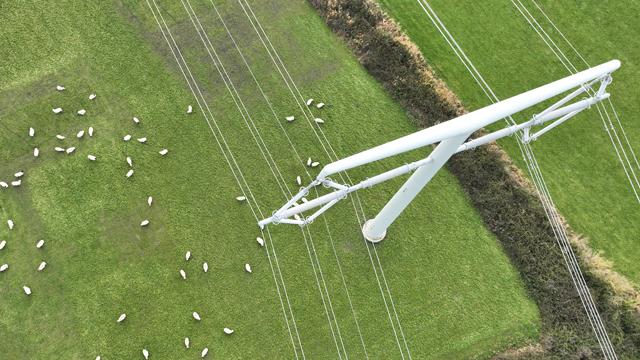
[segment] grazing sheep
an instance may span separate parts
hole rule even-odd
[[[5,248],[7,242],[5,241],[7,240],[2,240],[0,243],[0,250],[4,249],[4,246]]]
[[[75,147],[71,147],[66,149],[66,154],[70,154],[74,152],[76,148]]]
[[[187,349],[189,348],[190,341],[188,337],[185,337],[184,340],[184,344]]]
[[[250,264],[246,263],[245,266],[245,271],[249,273],[252,273],[252,270]]]
[[[56,138],[60,140],[64,140],[66,137],[62,135],[58,134],[57,136],[56,134]]]
[[[35,135],[35,129],[32,127],[30,127],[29,130],[29,135],[30,137],[34,137]]]
[[[318,124],[324,124],[325,121],[323,119],[319,118],[315,118],[314,121]]]
[[[85,109],[81,109],[77,111],[77,114],[81,116],[84,116],[86,114],[86,110]]]
[[[240,202],[242,202],[246,201],[246,197],[244,196],[240,196],[236,197],[236,200]]]
[[[138,142],[143,144],[147,142],[147,138],[145,137],[141,137],[143,138],[138,138],[137,140]]]
[[[41,271],[44,270],[47,264],[45,261],[42,261],[39,265],[37,269],[37,271]]]
[[[201,358],[203,358],[207,355],[209,350],[207,350],[209,349],[205,347],[202,351],[201,354]]]
[[[40,156],[39,155],[39,150],[36,146],[36,148],[34,148],[33,152],[33,156],[36,157]]]
[[[134,174],[134,170],[132,169],[130,169],[126,174],[125,176],[128,178],[129,178]]]
[[[5,189],[9,187],[9,186],[6,182],[2,181],[0,181],[0,187],[5,188]]]
[[[142,352],[145,359],[146,360],[148,360],[149,356],[149,351],[147,349],[143,349]]]
[[[88,129],[88,133],[89,137],[92,137],[94,132],[94,128],[93,127],[89,127]]]
[[[291,122],[295,120],[295,117],[293,116],[287,116],[286,119],[286,121]]]
[[[85,130],[81,130],[77,133],[76,137],[79,139],[83,137],[85,132],[83,131]]]
[[[185,254],[185,260],[188,261],[190,260],[191,256],[191,251],[187,251]]]
[[[132,167],[132,159],[128,156],[127,155],[126,160],[127,164],[131,167]]]
[[[6,271],[9,267],[9,265],[5,263],[5,264],[0,265],[0,272],[2,272]]]
[[[131,139],[131,135],[128,134],[124,136],[123,139],[125,141],[129,141]]]
[[[90,154],[86,157],[91,161],[96,161],[96,156]]]
[[[180,269],[179,272],[181,276],[184,279],[182,280],[186,280],[186,272],[182,269]]]
[[[151,206],[153,202],[153,197],[151,196],[149,196],[147,200],[148,206]]]
[[[296,182],[298,185],[302,185],[301,177],[299,176],[296,177]]]
[[[12,219],[9,219],[8,218],[7,223],[9,230],[13,230],[14,226],[14,223]]]
[[[204,262],[202,266],[203,268],[203,270],[206,274],[208,271],[209,267],[207,262]]]
[[[31,295],[32,291],[30,287],[26,286],[23,286],[23,291],[24,291],[26,295]]]
[[[316,167],[321,163],[317,162],[313,162],[311,165],[311,167]]]
[[[319,109],[323,108],[325,104],[322,102],[319,103],[315,106]]]
[[[53,113],[55,114],[59,114],[63,112],[63,109],[59,107],[57,108],[52,109]]]
[[[57,91],[64,91],[65,89],[65,87],[60,85],[57,85],[56,88]]]
[[[159,154],[163,156],[167,154],[168,152],[168,148],[167,150],[166,148],[161,150],[160,149]]]
[[[14,176],[15,178],[19,178],[23,176],[24,175],[24,171],[19,171],[15,173]]]
[[[200,315],[196,312],[194,311],[192,314],[193,318],[198,321],[202,320],[201,319]]]
[[[95,360],[101,360],[101,356],[97,356]]]
[[[310,166],[312,162],[312,159],[309,157],[306,163],[308,167],[309,166]]]
[[[306,102],[306,105],[309,106],[313,103],[314,99],[313,98],[309,98]]]
[[[45,242],[46,241],[42,239],[40,240],[36,243],[36,248],[40,249],[41,248],[44,246]]]
[[[225,327],[223,330],[225,334],[230,335],[234,333],[234,330],[233,330],[229,328]]]
[[[91,100],[95,99],[97,95],[93,93],[89,95],[88,99]]]
[[[133,120],[134,124],[139,124],[140,122],[140,121],[137,117],[133,117]]]
[[[191,114],[193,112],[193,108],[192,105],[188,105],[187,110],[187,114]]]
[[[53,149],[57,152],[65,152],[65,149],[61,147],[56,147]]]
[[[141,228],[142,227],[148,226],[150,222],[148,221],[150,220],[146,219],[144,220],[140,223]]]
[[[124,313],[123,313],[118,317],[117,322],[117,323],[121,323],[122,322],[126,319],[127,315]]]
[[[263,241],[265,240],[260,237],[257,237],[256,240],[258,244],[262,247],[264,247],[265,242]]]

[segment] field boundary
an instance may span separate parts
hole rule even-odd
[[[487,227],[494,233],[513,264],[518,270],[529,295],[538,305],[542,318],[541,353],[537,351],[533,357],[593,358],[600,355],[599,348],[562,259],[562,255],[533,186],[502,149],[496,143],[452,157],[447,168],[454,174],[480,214]],[[308,0],[333,31],[344,40],[370,75],[380,82],[388,93],[404,107],[416,125],[424,128],[466,113],[466,109],[457,97],[433,71],[417,47],[391,18],[372,0]],[[577,234],[562,220],[572,245],[585,272],[587,282],[604,320],[617,352],[624,356],[637,357],[640,353],[640,341],[636,335],[640,332],[640,294],[630,281],[612,269],[612,264],[590,249],[587,239]],[[519,358],[533,356],[530,352]]]

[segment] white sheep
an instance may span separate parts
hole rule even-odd
[[[234,330],[227,327],[226,326],[223,330],[225,334],[230,335],[234,333]]]
[[[80,130],[76,135],[77,138],[79,139],[83,137],[85,132],[83,131],[85,130]]]
[[[59,107],[57,108],[52,109],[53,113],[55,114],[59,114],[63,112],[63,109]]]
[[[291,122],[295,120],[295,117],[293,116],[288,116],[284,119],[286,119],[286,121]]]
[[[203,266],[203,270],[206,274],[208,271],[209,267],[207,262],[203,262],[202,268]]]
[[[312,159],[309,157],[306,163],[308,167],[309,166],[310,166],[312,162]]]
[[[252,273],[252,269],[250,265],[251,264],[246,263],[244,269],[245,267],[245,271],[249,273]]]
[[[326,122],[323,119],[319,118],[315,118],[314,121],[318,124],[323,124]]]
[[[151,206],[153,202],[153,197],[151,196],[149,196],[147,200],[148,206]]]
[[[186,272],[182,269],[179,270],[180,276],[184,279],[182,280],[186,280]]]
[[[96,161],[96,159],[97,159],[95,155],[90,154],[86,156],[88,157],[87,158],[91,161]]]
[[[319,109],[323,108],[325,104],[322,102],[319,103],[315,106]]]
[[[207,355],[209,350],[207,350],[209,349],[205,347],[202,351],[201,354],[201,358],[207,357],[205,356]]]
[[[6,182],[2,181],[0,181],[0,187],[5,188],[5,189],[9,187],[9,186]]]
[[[65,87],[60,85],[57,85],[56,88],[57,91],[64,91],[65,89]]]
[[[66,139],[67,138],[63,135],[57,134],[56,137],[57,139],[62,140]]]
[[[145,137],[141,137],[143,138],[138,138],[137,140],[138,142],[143,144],[147,142],[147,138]]]
[[[40,156],[39,155],[39,148],[35,147],[37,148],[34,148],[33,152],[33,156],[36,157]]]
[[[134,174],[134,170],[132,169],[130,169],[126,174],[125,176],[128,178],[129,178]]]
[[[97,95],[95,93],[91,93],[93,94],[90,94],[88,98],[89,100],[93,100],[95,99]]]
[[[123,139],[125,141],[129,141],[131,139],[131,135],[128,134],[124,136]]]
[[[314,168],[318,166],[320,163],[318,162],[313,162],[311,165],[311,167],[315,167]]]
[[[66,154],[70,154],[74,152],[76,148],[75,147],[71,147],[66,149]]]
[[[56,147],[53,149],[57,152],[65,152],[65,149],[61,147]]]
[[[123,313],[118,317],[117,322],[117,323],[121,323],[125,320],[127,316],[126,313]]]
[[[9,219],[8,218],[7,223],[9,230],[13,230],[14,226],[14,223],[12,219]]]
[[[31,295],[32,291],[30,287],[26,286],[23,286],[23,291],[24,291],[26,295]]]
[[[306,102],[306,105],[309,106],[313,103],[314,99],[313,98],[309,98]]]
[[[35,135],[35,129],[32,127],[30,127],[29,130],[29,135],[30,137],[34,137]]]
[[[5,264],[0,265],[0,272],[2,272],[6,271],[9,267],[9,265],[5,263]]]
[[[85,109],[81,109],[77,111],[77,114],[81,116],[84,116],[86,114],[86,110]]]
[[[17,178],[19,178],[23,176],[24,175],[24,171],[19,171],[15,173],[14,172],[14,177]]]
[[[265,240],[260,237],[257,237],[256,240],[258,244],[262,247],[264,247],[265,242],[263,241]]]
[[[126,160],[127,164],[131,167],[133,166],[132,163],[132,159],[128,156],[127,155]]]
[[[47,264],[45,261],[42,261],[39,265],[37,269],[37,271],[41,271],[44,270]]]
[[[193,112],[193,108],[192,105],[188,105],[187,110],[187,114],[191,114]]]
[[[46,241],[42,239],[40,240],[36,243],[36,248],[40,249],[41,248],[44,246],[45,242]]]
[[[133,117],[133,120],[134,124],[139,124],[140,122],[140,121],[137,117]]]
[[[236,200],[240,202],[242,202],[246,201],[246,197],[244,196],[240,196],[236,197]]]
[[[191,256],[191,251],[187,251],[185,254],[185,260],[188,261],[190,260]]]
[[[5,241],[7,240],[2,240],[0,243],[0,250],[4,249],[4,246],[5,248],[7,242]]]
[[[189,348],[190,343],[190,339],[187,337],[185,337],[184,340],[184,344],[187,349]]]
[[[89,137],[92,137],[94,133],[94,129],[93,127],[89,127],[88,129],[88,133]]]
[[[143,349],[142,352],[145,359],[146,360],[148,360],[149,356],[149,351],[147,349]]]
[[[141,228],[142,227],[148,226],[150,222],[148,221],[150,220],[146,219],[144,220],[140,223]]]
[[[299,176],[296,177],[296,182],[298,185],[302,185],[301,177]]]
[[[194,311],[192,314],[193,318],[198,321],[202,320],[201,319],[200,315],[196,312]]]
[[[163,156],[167,154],[168,153],[168,149],[165,148],[161,150],[160,149],[159,154]]]

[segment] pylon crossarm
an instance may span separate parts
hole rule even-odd
[[[363,228],[364,237],[373,242],[380,241],[386,235],[386,229],[400,214],[452,155],[458,152],[470,149],[522,131],[522,139],[527,142],[532,141],[593,105],[608,98],[606,87],[611,81],[611,73],[621,66],[617,59],[608,62],[501,101],[450,120],[336,161],[323,167],[313,182],[304,188],[270,217],[259,221],[260,228],[272,223],[296,224],[302,226],[310,223],[352,192],[370,187],[408,173],[414,172],[400,189],[375,218],[368,221]],[[353,185],[339,184],[328,178],[332,175],[399,154],[434,144],[438,144],[428,157],[384,172]],[[469,141],[466,141],[475,131],[569,91],[570,93],[524,123],[516,124]],[[319,184],[334,190],[310,201],[305,198],[311,190]],[[530,134],[531,128],[556,120],[534,134]],[[574,99],[584,93],[590,93],[588,98],[570,103]],[[317,208],[318,209],[306,218],[301,214]],[[599,89],[594,91],[593,86],[599,83]]]

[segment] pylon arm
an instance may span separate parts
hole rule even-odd
[[[272,223],[296,224],[302,226],[308,224],[354,191],[370,187],[408,173],[416,171],[374,219],[368,221],[363,228],[364,236],[369,240],[375,242],[383,238],[388,227],[453,154],[480,146],[521,131],[523,140],[527,142],[532,141],[593,105],[610,97],[605,88],[611,81],[611,73],[620,67],[619,60],[613,60],[575,74],[428,128],[347,157],[324,166],[313,182],[304,188],[270,217],[259,221],[260,228]],[[329,176],[363,165],[433,144],[438,144],[434,151],[426,158],[387,171],[352,185],[335,183]],[[513,125],[469,141],[464,141],[476,131],[530,107],[569,91],[573,91],[526,122]],[[312,188],[320,185],[333,190],[308,202],[305,198]],[[550,121],[553,122],[530,136],[531,129]],[[574,99],[584,93],[590,93],[588,98],[570,103]],[[315,212],[305,218],[302,214],[316,208]],[[597,91],[593,91],[593,85],[600,83]]]

